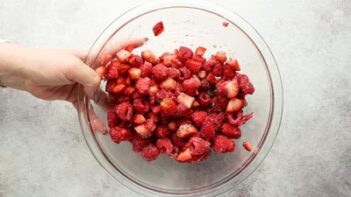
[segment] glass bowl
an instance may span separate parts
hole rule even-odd
[[[242,127],[242,137],[236,141],[237,147],[235,153],[223,154],[216,154],[213,150],[208,160],[195,164],[182,164],[174,161],[165,156],[161,156],[154,162],[145,162],[140,155],[133,152],[130,142],[117,145],[108,136],[95,131],[91,123],[92,114],[96,114],[107,126],[106,111],[95,102],[84,95],[81,86],[78,95],[78,107],[80,124],[86,141],[91,151],[99,163],[117,180],[134,191],[146,196],[212,196],[222,194],[231,190],[255,170],[267,155],[277,135],[282,115],[283,100],[281,79],[275,60],[268,47],[252,26],[235,13],[203,1],[168,1],[163,0],[150,2],[132,9],[115,19],[101,34],[91,48],[86,64],[94,66],[109,45],[133,38],[149,37],[149,41],[143,46],[135,51],[137,53],[145,49],[152,49],[158,56],[167,51],[172,51],[182,45],[194,48],[198,46],[204,46],[208,49],[206,54],[212,54],[219,50],[226,51],[229,57],[234,57],[238,59],[242,68],[241,72],[248,75],[256,90],[254,94],[247,97],[248,106],[244,109],[245,113],[254,112],[254,118]],[[159,36],[154,38],[152,30],[153,25],[162,20],[166,30]],[[246,151],[242,146],[243,139],[248,141],[255,147],[253,152]],[[105,89],[105,82],[101,82],[101,90]],[[223,22],[230,23],[227,27],[222,26]]]

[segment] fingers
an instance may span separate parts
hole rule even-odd
[[[110,43],[108,45],[103,52],[103,55],[109,54],[113,54],[118,52],[119,50],[124,49],[132,50],[136,48],[140,47],[149,39],[147,38],[136,38],[138,39],[133,39],[123,42],[115,43],[118,41],[113,41]]]
[[[81,61],[78,60],[78,61],[71,65],[67,66],[65,73],[66,77],[70,80],[76,82],[84,86],[84,92],[91,98],[93,98],[95,93],[99,87],[100,81],[101,80],[98,74],[88,66]]]

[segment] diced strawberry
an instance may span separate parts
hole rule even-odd
[[[139,78],[136,83],[136,85],[135,85],[137,90],[140,94],[144,94],[144,95],[149,93],[149,89],[151,84],[151,79],[147,77],[143,78]]]
[[[150,86],[149,91],[149,95],[151,96],[155,96],[158,91],[158,88],[155,84],[154,86]]]
[[[169,117],[174,115],[177,114],[177,106],[176,102],[172,99],[168,98],[164,98],[160,104],[161,108],[161,112],[164,116]]]
[[[226,137],[221,135],[219,135],[215,137],[214,142],[214,150],[217,152],[224,153],[229,152],[233,152],[235,148],[235,142]]]
[[[198,111],[194,112],[191,116],[191,117],[196,126],[200,127],[205,119],[206,119],[207,115],[207,112],[203,111]]]
[[[241,131],[238,127],[234,127],[231,125],[227,123],[226,123],[222,125],[222,130],[223,134],[229,138],[233,138],[237,139],[241,137]]]
[[[181,138],[177,136],[177,133],[175,133],[172,135],[172,139],[173,145],[179,148],[183,147],[184,146],[186,142],[185,139]]]
[[[175,98],[174,93],[170,92],[172,91],[168,91],[166,90],[163,89],[159,90],[156,94],[156,100],[157,102],[161,102],[164,98],[173,98],[171,99]]]
[[[227,62],[227,63],[233,71],[240,71],[240,65],[237,60],[238,59],[233,59],[235,58],[231,59]]]
[[[221,24],[225,27],[228,27],[229,23],[225,21]]]
[[[177,86],[177,82],[173,79],[171,78],[169,78],[167,79],[161,83],[160,87],[166,90],[175,90],[176,86]]]
[[[235,98],[236,99],[231,99],[228,103],[226,110],[228,112],[235,112],[241,110],[244,104],[244,100],[239,99]]]
[[[194,76],[191,78],[183,81],[182,86],[184,92],[192,96],[195,96],[198,88],[201,86],[201,81],[195,76]]]
[[[212,71],[211,71],[214,76],[218,77],[222,77],[223,75],[224,67],[223,69],[223,64],[219,63],[217,64],[213,67]]]
[[[253,149],[251,144],[249,142],[245,141],[243,142],[243,146],[247,151],[252,152]]]
[[[141,77],[150,77],[152,73],[153,68],[151,63],[147,62],[146,61],[143,65],[142,64],[140,68],[141,72]]]
[[[204,47],[201,46],[197,48],[195,52],[195,55],[202,56],[204,55],[207,49]]]
[[[128,121],[131,120],[133,112],[133,108],[131,104],[128,102],[124,102],[116,106],[115,111],[120,120]]]
[[[144,123],[144,124],[146,128],[147,129],[152,132],[156,129],[156,126],[153,119],[147,119]]]
[[[134,135],[133,139],[130,140],[131,144],[132,142],[133,147],[133,151],[136,152],[141,152],[143,148],[149,145],[150,143],[150,139],[144,139],[138,135]]]
[[[238,83],[236,79],[234,79],[230,81],[221,81],[218,83],[217,83],[216,87],[219,93],[223,95],[227,96],[227,98],[232,99],[236,97],[239,91],[239,87]]]
[[[183,46],[179,48],[178,53],[178,58],[181,62],[185,62],[187,60],[192,58],[193,56],[193,51],[189,48]]]
[[[146,50],[142,51],[141,55],[144,60],[152,64],[156,64],[157,63],[157,59],[154,53],[150,50]]]
[[[141,74],[141,70],[137,68],[133,68],[135,67],[131,68],[130,68],[128,72],[129,74],[130,79],[131,79],[135,80],[139,78]]]
[[[159,36],[164,30],[164,26],[162,21],[161,21],[157,23],[156,23],[153,28],[152,31],[153,29],[154,36]]]
[[[107,79],[113,79],[118,78],[118,69],[116,65],[114,64],[110,64],[107,68],[106,70],[106,74],[105,75]]]
[[[161,153],[166,153],[164,154],[171,155],[173,152],[173,148],[174,148],[172,143],[170,139],[168,138],[164,138],[162,139],[158,139],[156,143],[157,148],[159,149]]]
[[[140,114],[136,114],[135,116],[134,114],[133,121],[135,124],[140,124],[144,123],[146,119],[145,119],[144,115]]]
[[[117,57],[119,61],[123,63],[128,62],[128,58],[130,57],[131,53],[123,49],[119,51],[118,51],[116,55],[116,57]]]
[[[212,71],[212,70],[215,66],[216,65],[220,63],[215,59],[211,59],[206,62],[205,63],[203,66],[204,70],[208,72]]]
[[[193,155],[197,156],[207,154],[209,151],[210,153],[210,142],[207,141],[199,137],[191,137],[189,141],[189,143],[191,155]]]
[[[244,93],[245,94],[253,94],[255,90],[254,87],[247,76],[248,75],[240,74],[235,75],[237,76],[237,81],[238,85],[240,88]]]
[[[214,112],[218,112],[225,111],[228,104],[228,99],[226,97],[219,95],[217,96],[215,96],[212,101],[212,109]]]
[[[177,161],[182,162],[186,162],[191,160],[192,158],[191,152],[189,148],[179,153],[176,159]]]
[[[222,51],[218,51],[215,56],[216,60],[218,60],[220,62],[224,63],[227,59],[227,57],[226,52]]]
[[[127,74],[130,67],[130,65],[126,64],[121,63],[123,64],[118,64],[117,66],[117,70],[119,75],[126,75]]]
[[[234,75],[235,75],[235,71],[233,71],[231,67],[227,64],[226,63],[223,67],[223,76],[222,76],[224,80],[229,80],[233,79]]]
[[[167,77],[167,72],[168,68],[162,64],[156,64],[158,65],[154,66],[152,70],[153,78],[157,80],[162,81],[166,79],[167,79],[168,75]]]
[[[112,128],[110,128],[110,135],[112,140],[116,143],[120,143],[122,141],[127,141],[132,139],[133,137],[133,135],[131,131],[124,128],[116,127]]]
[[[158,138],[163,138],[167,137],[170,133],[168,128],[165,126],[157,126],[156,129],[155,133]]]
[[[209,73],[206,78],[209,83],[212,84],[216,84],[217,81],[215,77],[212,73]]]
[[[177,59],[171,59],[171,66],[175,68],[180,68],[184,66],[182,62]]]
[[[195,99],[195,98],[188,95],[184,93],[180,93],[177,98],[177,101],[180,103],[184,104],[187,108],[191,108],[192,105]]]
[[[172,66],[172,60],[176,59],[177,57],[175,54],[166,52],[166,53],[163,54],[160,58],[162,62],[165,66]]]
[[[134,130],[143,138],[147,138],[151,136],[152,135],[152,131],[148,129],[145,125],[146,124],[141,124],[143,125],[139,125],[135,127],[134,126]]]
[[[177,131],[177,136],[181,138],[185,138],[199,131],[192,125],[190,124],[183,124],[182,126],[181,124]]]
[[[150,144],[150,145],[147,146],[143,148],[141,154],[144,160],[147,161],[151,161],[157,159],[157,156],[158,158],[160,152],[159,151],[155,146]]]
[[[209,117],[215,125],[216,130],[219,130],[221,127],[226,118],[224,113],[211,113],[208,115],[208,119]]]
[[[144,61],[143,61],[142,57],[138,56],[140,55],[131,54],[128,60],[128,61],[132,66],[139,67],[142,65],[143,65]]]
[[[207,79],[202,79],[201,82],[201,84],[199,88],[200,91],[204,91],[204,92],[209,90],[211,87],[211,85]]]
[[[185,63],[186,67],[193,73],[196,74],[200,72],[202,65],[202,63],[193,59],[187,59]]]

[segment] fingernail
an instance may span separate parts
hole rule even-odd
[[[150,39],[148,37],[144,37],[144,40],[147,41]]]

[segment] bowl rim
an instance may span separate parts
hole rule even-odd
[[[97,141],[93,130],[90,124],[90,117],[81,110],[78,110],[79,120],[84,138],[90,150],[97,161],[109,174],[126,187],[140,194],[153,196],[161,194],[165,196],[186,196],[212,194],[218,195],[233,190],[233,186],[237,186],[239,184],[254,172],[260,165],[267,156],[277,136],[281,123],[283,111],[283,87],[278,67],[275,59],[269,47],[254,27],[237,14],[233,12],[208,2],[198,1],[189,2],[185,0],[172,1],[170,0],[160,0],[146,3],[134,7],[128,10],[111,22],[102,32],[95,41],[87,54],[91,54],[94,47],[99,43],[106,32],[116,32],[119,30],[113,29],[115,23],[125,24],[124,20],[129,21],[135,19],[131,16],[137,17],[144,14],[162,9],[166,9],[178,7],[196,9],[208,12],[224,18],[226,20],[239,28],[251,41],[256,47],[266,65],[266,70],[270,79],[271,91],[271,104],[270,109],[269,122],[266,126],[265,132],[257,146],[256,151],[243,163],[242,167],[236,170],[232,173],[214,184],[194,190],[187,190],[180,192],[176,192],[148,186],[144,183],[137,182],[126,175],[118,169],[109,161],[108,157],[101,149]],[[88,111],[91,107],[89,98],[82,94],[82,87],[79,86],[78,101],[84,101],[79,103],[79,109],[85,108]],[[88,120],[90,132],[84,132],[84,119]],[[237,180],[232,179],[240,174],[242,175]],[[108,35],[110,38],[105,40],[104,46],[112,36]],[[252,168],[245,168],[249,165],[252,165]],[[89,57],[85,60],[89,64]],[[105,47],[101,47],[99,52]],[[235,19],[235,22],[231,20],[229,19]]]

